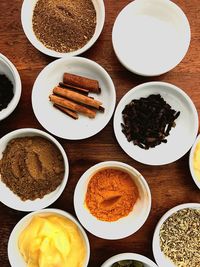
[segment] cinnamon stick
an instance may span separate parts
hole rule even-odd
[[[73,111],[63,107],[56,104],[53,105],[53,106],[69,116],[74,119],[78,119],[78,114],[77,113]]]
[[[77,102],[82,103],[89,106],[99,109],[99,106],[101,106],[102,102],[99,101],[83,95],[79,93],[66,89],[66,88],[64,89],[60,87],[56,87],[53,89],[53,93],[60,96],[73,100]]]
[[[78,104],[74,102],[64,98],[54,95],[50,95],[49,97],[51,102],[53,102],[53,103],[63,107],[66,108],[67,108],[73,111],[79,112],[89,117],[90,118],[95,118],[96,114],[96,112],[95,111],[88,108],[84,106]]]
[[[67,84],[79,87],[86,89],[88,89],[90,92],[99,93],[101,92],[101,90],[99,86],[99,82],[96,80],[92,79],[77,75],[69,73],[64,73],[63,77],[63,81],[66,85]]]
[[[82,94],[87,95],[88,95],[89,91],[90,90],[86,89],[75,86],[63,83],[64,82],[59,82],[59,85],[60,87],[69,89],[74,90]]]

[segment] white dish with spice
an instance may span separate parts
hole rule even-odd
[[[32,92],[32,106],[36,117],[43,127],[54,135],[67,139],[74,140],[78,140],[90,137],[96,134],[104,128],[110,120],[115,108],[116,96],[115,88],[111,78],[107,72],[98,64],[91,60],[79,57],[75,57],[71,58],[64,58],[56,60],[45,67],[38,76],[34,84]],[[49,95],[51,95],[54,87],[58,85],[62,81],[63,75],[66,72],[83,76],[84,76],[98,81],[101,88],[101,93],[98,94],[92,93],[90,95],[104,104],[101,105],[105,108],[105,112],[98,112],[95,118],[92,119],[82,115],[79,116],[79,119],[75,120],[69,117],[55,108],[49,100]]]
[[[4,119],[10,115],[13,112],[17,105],[20,99],[21,95],[21,80],[18,72],[16,68],[13,64],[7,57],[0,53],[0,75],[5,75],[12,84],[13,86],[13,96],[11,100],[8,104],[8,106],[0,111],[0,121]]]
[[[151,195],[149,187],[145,179],[136,169],[129,165],[121,162],[113,161],[106,161],[97,164],[91,167],[82,175],[77,184],[75,189],[74,196],[74,206],[76,214],[78,218],[81,223],[89,232],[98,237],[110,240],[122,239],[133,234],[141,228],[147,219],[151,208]],[[138,190],[139,195],[131,211],[125,216],[121,217],[115,221],[111,221],[99,219],[94,215],[90,211],[87,205],[86,200],[86,196],[88,188],[89,183],[92,177],[100,171],[103,171],[108,169],[120,171],[125,173],[130,176],[132,180],[135,184]],[[116,188],[109,191],[108,194],[108,198],[105,197],[104,202],[103,200],[102,205],[106,205],[111,202],[113,209],[115,204],[120,203],[120,197],[122,197],[122,201],[124,201],[123,197],[126,193],[124,192],[121,196],[115,191],[118,190],[116,185]],[[109,179],[111,180],[114,175],[111,174]],[[107,191],[102,184],[102,190]],[[108,216],[112,216],[108,210]],[[106,192],[102,192],[103,195],[106,194]],[[129,204],[125,205],[126,208]],[[121,207],[124,206],[122,203]],[[121,186],[119,190],[121,190]]]
[[[115,53],[121,63],[129,70],[137,74],[145,76],[155,76],[160,75],[174,68],[184,57],[189,47],[191,36],[189,23],[185,14],[176,4],[171,1],[165,0],[138,0],[130,2],[119,14],[114,24],[112,35],[112,40]]]
[[[8,173],[12,172],[12,176],[16,176],[15,180],[13,181],[14,185],[10,184],[9,187],[1,180],[0,183],[0,201],[7,206],[13,209],[21,211],[33,211],[41,209],[46,207],[50,205],[56,201],[62,193],[65,188],[68,179],[69,169],[68,159],[66,154],[64,150],[58,141],[53,137],[49,134],[43,131],[37,129],[29,128],[24,128],[13,131],[7,134],[0,139],[0,159],[3,159],[3,154],[7,146],[10,141],[18,138],[29,137],[39,137],[43,138],[53,144],[59,153],[62,158],[64,166],[64,171],[63,178],[59,184],[53,192],[47,193],[41,198],[36,198],[33,200],[28,199],[24,200],[21,199],[21,195],[20,197],[10,189],[11,186],[16,187],[14,186],[20,187],[20,181],[16,186],[16,181],[18,176],[19,176],[18,169],[23,168],[23,178],[25,169],[30,174],[34,174],[37,178],[37,171],[34,164],[39,164],[38,180],[39,179],[39,172],[43,173],[43,168],[48,168],[49,163],[45,163],[44,167],[41,159],[38,159],[36,151],[26,156],[25,163],[25,167],[22,166],[23,157],[21,151],[21,147],[22,146],[18,145],[19,149],[16,151],[16,155],[13,155],[13,161],[12,165],[8,167],[10,169]],[[27,189],[23,186],[23,193]],[[46,157],[50,157],[50,155],[44,155],[40,154]],[[33,178],[33,183],[38,179]],[[49,181],[46,181],[50,187]],[[16,161],[18,157],[19,162]],[[4,175],[10,175],[9,173]],[[9,179],[14,179],[13,177]],[[31,164],[33,163],[33,165],[28,165]],[[0,175],[2,180],[1,173]]]
[[[94,32],[92,36],[85,45],[73,51],[69,52],[62,52],[56,51],[51,48],[49,48],[42,43],[36,36],[33,29],[33,13],[36,5],[39,0],[34,0],[30,2],[29,0],[24,0],[21,11],[21,19],[22,25],[24,32],[28,39],[34,47],[43,53],[50,56],[59,58],[60,57],[69,57],[78,55],[84,52],[90,48],[97,40],[103,28],[105,19],[105,8],[103,0],[91,0],[96,13],[96,26]],[[77,4],[77,8],[75,1],[69,1],[69,7],[66,7],[62,1],[57,4],[53,1],[48,1],[56,8],[56,12],[53,10],[51,10],[51,5],[47,6],[44,10],[40,10],[42,15],[40,19],[40,25],[42,20],[41,21],[42,16],[44,19],[44,13],[48,9],[48,13],[45,18],[49,17],[47,21],[51,18],[53,24],[52,29],[56,29],[57,26],[61,30],[65,28],[60,26],[63,21],[67,17],[69,17],[69,23],[76,18],[77,20],[74,26],[72,23],[72,28],[70,25],[66,25],[67,30],[68,30],[69,26],[70,28],[69,33],[75,31],[78,23],[80,21],[77,15],[78,13],[81,17],[83,12],[87,10],[85,5],[85,10],[81,11],[80,9],[81,7],[80,0]],[[75,38],[74,42],[77,43],[77,37],[81,32],[81,27],[80,30],[72,34],[75,34]],[[80,18],[87,23],[88,19]],[[67,36],[68,31],[62,34]],[[91,11],[89,7],[88,18]],[[49,11],[53,12],[52,13],[52,17],[50,16]],[[45,34],[41,31],[40,35],[42,36]],[[48,29],[51,27],[47,24],[46,27]],[[84,5],[84,1],[81,1],[82,5]],[[42,29],[44,29],[46,25],[43,25]],[[54,36],[51,32],[49,36]],[[60,14],[58,18],[56,14]],[[38,16],[40,12],[37,11]],[[60,24],[56,26],[56,23]],[[60,35],[59,31],[57,35]],[[64,41],[62,45],[65,45]]]
[[[198,136],[192,147],[190,151],[189,160],[189,164],[190,172],[195,183],[200,190],[200,187],[200,154],[200,135],[198,135]]]
[[[200,242],[199,235],[200,207],[200,203],[186,203],[177,206],[171,209],[162,216],[157,225],[154,233],[153,240],[152,244],[154,257],[158,265],[158,266],[173,267],[179,266],[178,264],[184,264],[180,266],[184,266],[196,267],[199,262],[200,258],[198,257],[199,253],[198,247]],[[164,254],[170,254],[172,258],[170,259]],[[162,244],[161,241],[160,236],[162,236]],[[196,245],[194,243],[196,239]],[[177,263],[174,262],[176,259]],[[166,253],[163,252],[164,249]],[[188,256],[190,253],[190,257]]]
[[[134,253],[122,253],[113,256],[104,262],[101,266],[102,267],[112,267],[114,263],[121,261],[127,260],[131,260],[142,263],[143,265],[143,267],[157,267],[157,266],[153,261],[146,257],[140,254]]]
[[[20,235],[24,229],[28,226],[32,219],[36,216],[44,216],[44,217],[49,214],[52,214],[57,216],[61,216],[69,220],[75,225],[82,236],[86,249],[86,253],[85,260],[82,266],[85,267],[88,265],[90,254],[90,247],[88,239],[86,234],[84,230],[76,219],[70,214],[68,212],[57,209],[51,209],[53,208],[49,209],[40,210],[30,213],[22,218],[16,225],[13,229],[10,235],[8,243],[8,255],[9,261],[12,267],[16,266],[16,262],[19,266],[24,267],[28,266],[20,252],[19,248],[19,244],[18,242]],[[63,252],[62,245],[58,248],[62,250]],[[57,232],[57,237],[58,239],[59,230]],[[47,232],[46,230],[46,237],[48,234],[48,230]],[[49,233],[50,234],[55,235],[55,233]],[[46,242],[46,247],[48,247],[48,245]],[[62,237],[62,241],[63,243],[63,239]],[[50,255],[48,256],[52,256],[54,255]]]
[[[195,140],[198,130],[198,114],[193,102],[184,91],[174,85],[163,82],[149,82],[137,86],[126,93],[119,102],[114,115],[114,131],[118,142],[122,149],[131,157],[141,163],[152,165],[159,165],[168,164],[177,160],[183,156],[191,147]],[[180,111],[180,115],[175,121],[175,127],[172,127],[171,130],[166,138],[167,143],[162,143],[154,147],[150,147],[149,149],[144,149],[136,145],[134,145],[132,141],[129,142],[123,132],[121,124],[123,121],[122,112],[127,104],[128,105],[133,99],[145,98],[153,94],[160,95],[176,112]]]

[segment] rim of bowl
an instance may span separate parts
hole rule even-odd
[[[132,235],[138,231],[145,223],[149,216],[151,210],[152,200],[150,188],[146,180],[142,174],[136,169],[130,165],[119,161],[103,161],[92,166],[85,171],[81,176],[75,188],[73,202],[74,200],[74,207],[76,215],[79,220],[84,227],[88,231],[94,235],[101,238],[108,240],[117,240],[128,237],[128,236]],[[132,175],[137,176],[143,185],[147,195],[148,199],[148,206],[142,220],[141,221],[140,225],[137,225],[137,228],[133,231],[132,232],[122,236],[121,235],[116,237],[105,237],[104,235],[100,235],[96,234],[93,230],[91,231],[90,227],[86,226],[85,227],[85,222],[82,221],[82,215],[79,214],[79,210],[77,213],[77,202],[77,198],[78,196],[76,190],[77,192],[77,187],[82,180],[88,178],[91,178],[84,182],[86,185],[94,174],[99,171],[103,169],[110,168],[114,167],[112,168],[118,168],[128,173],[132,176]],[[102,223],[106,223],[103,220]]]
[[[31,208],[18,208],[14,206],[10,206],[9,207],[15,210],[24,211],[26,212],[31,211],[36,211],[49,206],[52,204],[60,197],[64,190],[66,186],[68,181],[69,171],[69,164],[67,155],[64,149],[60,143],[51,135],[48,133],[38,129],[32,128],[22,128],[10,132],[3,136],[0,140],[0,144],[5,141],[6,145],[5,147],[7,146],[8,142],[14,138],[20,137],[25,136],[23,137],[30,136],[35,136],[35,134],[43,137],[46,138],[52,142],[59,150],[62,156],[64,162],[65,172],[61,184],[57,187],[58,191],[55,195],[51,196],[50,200],[47,200],[47,203],[44,203],[38,207],[30,209]],[[34,203],[34,201],[43,201],[43,197],[42,199],[28,200],[32,203]],[[5,202],[0,199],[0,200],[4,205],[8,206]],[[18,196],[15,194],[8,188],[16,197]],[[50,192],[53,193],[54,191]]]
[[[190,151],[189,158],[189,166],[191,175],[197,187],[200,189],[200,179],[199,181],[195,174],[194,172],[193,163],[193,159],[195,150],[197,145],[200,141],[200,134],[199,134],[196,139]]]
[[[119,261],[124,260],[134,260],[139,261],[143,263],[147,264],[151,267],[157,267],[157,265],[151,260],[145,256],[141,255],[142,254],[128,252],[126,253],[122,253],[115,255],[111,257],[102,264],[101,267],[111,267],[111,265]]]
[[[91,0],[94,6],[97,15],[97,13],[98,13],[100,17],[97,19],[95,31],[92,37],[91,38],[84,46],[77,50],[70,52],[66,52],[64,53],[55,51],[44,46],[36,37],[32,28],[27,28],[27,26],[24,20],[27,16],[26,11],[29,7],[29,0],[24,0],[22,5],[21,12],[21,22],[23,30],[26,36],[29,41],[36,49],[45,54],[49,56],[57,58],[66,57],[76,56],[81,54],[88,50],[97,40],[102,32],[105,21],[105,8],[104,1],[102,0]],[[97,10],[96,5],[100,6],[99,7],[99,14]],[[28,19],[32,19],[32,15],[28,17],[30,18]],[[34,41],[32,37],[32,36],[35,36]],[[32,9],[31,12],[33,11]]]
[[[4,109],[3,115],[2,116],[0,111],[0,121],[4,119],[10,115],[14,110],[18,104],[21,96],[22,87],[21,82],[20,76],[18,71],[14,64],[4,55],[0,53],[0,61],[3,61],[5,65],[9,68],[14,78],[15,84],[12,86],[15,87],[15,90],[13,98],[7,107],[7,108]]]
[[[199,209],[200,211],[200,203],[194,203],[190,202],[192,203],[184,203],[176,206],[170,209],[165,213],[162,216],[159,220],[156,226],[153,234],[152,243],[152,249],[154,257],[155,260],[158,265],[159,266],[160,266],[158,261],[157,252],[157,244],[156,240],[158,236],[159,239],[159,235],[160,229],[163,224],[170,216],[179,211],[183,209],[189,208],[194,209]],[[162,251],[161,253],[163,253]],[[159,246],[160,248],[160,245]],[[163,264],[162,265],[163,267]]]
[[[32,212],[24,216],[14,227],[11,233],[8,241],[7,252],[9,261],[11,265],[12,266],[16,266],[15,258],[14,260],[12,257],[12,250],[11,245],[15,236],[19,234],[24,228],[24,224],[29,220],[35,215],[38,214],[53,213],[64,216],[65,217],[69,219],[76,224],[76,225],[80,231],[84,239],[86,247],[86,257],[84,267],[87,267],[89,261],[90,255],[90,247],[89,240],[86,233],[84,229],[75,217],[71,214],[66,211],[59,209],[53,208],[49,208],[47,209],[43,209]],[[18,230],[18,228],[22,228],[21,229],[18,234],[16,233]]]
[[[121,59],[119,55],[116,51],[113,40],[113,32],[116,20],[118,19],[116,17],[116,19],[113,26],[112,33],[112,40],[113,48],[117,57],[119,61],[125,68],[131,72],[141,76],[148,77],[159,76],[168,72],[173,69],[180,64],[181,61],[183,60],[187,53],[189,49],[191,40],[191,30],[189,21],[186,15],[183,11],[178,5],[171,1],[166,0],[162,0],[163,3],[169,6],[172,6],[181,16],[184,23],[184,26],[185,28],[187,45],[184,52],[182,57],[181,60],[180,60],[169,69],[166,70],[161,72],[154,72],[148,73],[136,71],[138,70],[131,67],[130,67],[122,60]],[[141,4],[141,1],[146,2],[148,2],[148,0],[135,0],[135,1],[128,3],[120,12],[117,17],[119,16],[122,11],[130,5],[136,4],[139,3]]]

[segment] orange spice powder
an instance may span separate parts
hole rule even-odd
[[[115,221],[123,217],[128,215],[133,209],[134,205],[138,199],[139,195],[138,189],[130,175],[126,172],[118,169],[114,169],[106,168],[108,169],[103,169],[94,174],[90,180],[88,186],[85,199],[86,205],[90,212],[94,216],[100,220],[107,221]]]

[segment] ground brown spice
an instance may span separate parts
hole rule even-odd
[[[41,198],[45,195],[55,190],[61,183],[63,179],[64,175],[64,165],[63,158],[59,150],[53,143],[46,139],[38,136],[34,136],[30,137],[25,137],[12,139],[8,144],[4,152],[3,151],[3,156],[0,162],[0,168],[1,180],[16,194],[23,200],[33,200],[37,198]]]
[[[84,46],[92,37],[94,34],[96,26],[96,12],[93,4],[91,0],[48,0],[38,0],[34,9],[32,23],[33,21],[33,29],[37,38],[48,48],[58,52],[69,52],[77,50]]]
[[[101,220],[106,221],[115,221],[123,217],[128,215],[133,209],[134,205],[138,199],[139,195],[138,189],[130,175],[126,172],[122,171],[118,169],[111,169],[103,169],[94,174],[90,180],[88,186],[85,200],[87,208],[88,208],[92,215]]]

